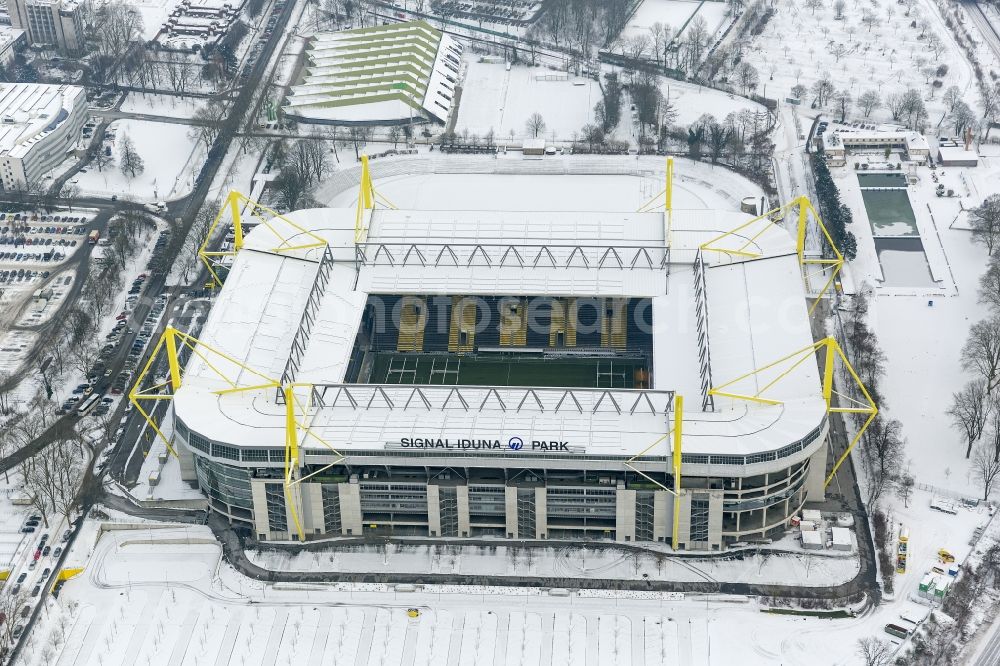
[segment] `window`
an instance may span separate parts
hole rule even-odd
[[[268,520],[271,531],[285,532],[288,531],[287,519],[285,509],[285,498],[281,484],[274,484],[270,483],[265,485],[265,494],[267,509]]]

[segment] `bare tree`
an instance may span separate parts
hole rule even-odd
[[[984,245],[991,256],[994,249],[1000,239],[1000,194],[992,194],[985,198],[981,205],[969,210],[969,221],[972,228],[973,240]]]
[[[856,652],[863,661],[864,666],[887,666],[892,663],[893,654],[894,652],[893,645],[888,641],[872,637],[864,637],[857,641],[858,646]]]
[[[857,102],[859,107],[863,113],[865,118],[868,118],[872,112],[878,108],[881,104],[880,96],[876,90],[868,90],[859,95]]]
[[[962,350],[961,357],[962,367],[968,371],[975,371],[984,380],[986,391],[990,394],[1000,383],[1000,314],[993,314],[988,318],[976,323],[971,326],[968,338]]]
[[[991,257],[987,269],[980,279],[979,298],[979,303],[986,305],[995,312],[1000,312],[1000,262],[996,257]]]
[[[835,105],[840,111],[840,122],[844,122],[852,104],[852,97],[848,90],[842,90],[835,93],[834,98]]]
[[[996,459],[990,447],[983,443],[975,447],[975,454],[973,458],[973,469],[976,475],[982,484],[983,490],[983,501],[988,500],[994,483],[998,475],[1000,475],[1000,460]]]
[[[532,137],[537,138],[540,134],[545,132],[546,124],[542,116],[538,112],[534,112],[526,121],[526,130]]]
[[[863,461],[868,482],[867,505],[873,506],[897,474],[904,445],[902,434],[902,424],[897,420],[886,420],[879,415],[871,424],[864,434]]]
[[[226,107],[222,102],[214,100],[199,109],[191,117],[200,124],[191,126],[190,136],[203,144],[207,151],[211,148],[221,131],[221,125],[227,114]]]
[[[911,473],[905,472],[898,477],[896,490],[897,495],[904,503],[904,508],[908,508],[908,503],[912,497],[915,484],[915,478]]]
[[[942,97],[943,102],[948,105],[949,113],[954,109],[956,103],[961,100],[962,96],[961,90],[957,86],[953,85],[946,89]]]
[[[966,459],[970,457],[973,445],[979,440],[986,423],[989,405],[987,398],[986,383],[984,379],[977,379],[967,383],[961,391],[953,394],[953,402],[947,413],[951,419],[953,426],[961,430],[965,436],[967,442]]]
[[[824,73],[821,78],[814,82],[812,86],[812,90],[817,107],[822,107],[832,97],[835,92],[835,88],[830,78],[829,73]]]

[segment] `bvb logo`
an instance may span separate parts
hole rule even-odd
[[[523,440],[519,437],[515,436],[510,438],[508,445],[509,448],[516,451],[523,449]]]

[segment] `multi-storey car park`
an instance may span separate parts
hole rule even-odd
[[[781,533],[806,501],[822,501],[828,476],[828,413],[853,410],[864,422],[876,412],[863,387],[838,399],[832,389],[835,360],[844,358],[832,340],[814,342],[810,330],[810,265],[827,286],[840,265],[839,253],[815,260],[802,248],[809,202],[782,209],[793,226],[798,212],[799,238],[764,217],[723,210],[680,211],[667,208],[655,212],[613,213],[394,210],[376,208],[366,168],[357,209],[310,209],[273,217],[237,241],[238,251],[198,341],[170,328],[156,349],[168,360],[169,376],[156,387],[137,386],[131,397],[140,408],[172,387],[175,440],[183,477],[205,491],[212,509],[265,540],[377,534],[524,539],[603,539],[671,543],[678,549],[715,550]]]

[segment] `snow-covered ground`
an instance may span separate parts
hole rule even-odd
[[[981,496],[977,479],[971,477],[962,435],[951,426],[946,414],[953,393],[959,390],[967,379],[960,366],[959,355],[970,325],[985,315],[977,297],[978,279],[986,267],[986,250],[973,242],[961,209],[975,207],[1000,181],[1000,154],[983,158],[979,167],[938,169],[939,182],[959,195],[952,198],[936,196],[930,168],[916,168],[917,184],[906,188],[934,283],[882,284],[882,271],[851,159],[848,166],[831,170],[844,201],[851,207],[855,221],[851,229],[858,239],[858,256],[848,268],[855,289],[866,283],[876,286],[870,318],[888,360],[883,390],[887,414],[902,421],[907,441],[906,455],[917,481],[967,495]],[[904,266],[890,264],[885,270],[923,270],[918,257]]]
[[[202,97],[183,97],[175,95],[150,93],[129,92],[120,109],[123,112],[163,116],[177,118],[192,118],[195,112],[207,105],[207,99]]]
[[[689,83],[666,79],[661,81],[660,88],[663,96],[673,104],[677,114],[673,124],[687,126],[705,114],[711,114],[720,122],[730,113],[738,113],[744,110],[755,112],[765,112],[765,107],[746,98],[730,94],[717,90]]]
[[[759,69],[761,93],[766,86],[766,96],[779,99],[790,97],[792,88],[799,82],[809,89],[824,73],[828,73],[837,90],[848,90],[855,99],[865,90],[876,90],[884,101],[890,93],[901,93],[911,87],[921,92],[928,110],[930,124],[936,125],[946,110],[941,98],[943,90],[955,84],[963,93],[965,101],[974,108],[978,107],[978,94],[972,79],[972,71],[942,20],[931,0],[918,0],[913,15],[904,17],[905,8],[892,0],[876,0],[863,9],[873,11],[877,20],[871,29],[862,23],[862,9],[849,5],[843,20],[834,20],[833,3],[825,3],[814,13],[802,3],[791,0],[775,4],[777,13],[744,53],[744,59]],[[948,66],[949,72],[941,78],[942,88],[936,91],[922,70],[944,64]],[[938,58],[928,46],[926,37],[935,34],[943,46]],[[883,107],[871,115],[873,120],[888,121],[892,115]],[[810,91],[802,101],[807,114],[813,97]],[[833,51],[841,45],[847,52],[838,59]],[[855,105],[853,115],[859,119],[862,115]],[[920,23],[928,24],[922,37]],[[910,27],[915,19],[918,26]]]
[[[196,176],[204,158],[203,144],[197,142],[191,136],[191,128],[181,124],[136,120],[117,120],[108,127],[115,135],[111,150],[115,162],[99,172],[93,165],[74,179],[85,195],[108,195],[129,196],[143,201],[168,200],[183,196],[191,190]],[[123,174],[120,167],[122,141],[127,135],[133,143],[135,151],[144,163],[144,170],[133,177],[129,174]]]
[[[656,22],[670,27],[672,31],[678,31],[697,15],[704,18],[711,36],[723,29],[728,19],[728,2],[702,2],[698,0],[644,0],[622,32],[620,38],[625,39],[640,36],[651,37],[651,28]]]
[[[515,143],[519,144],[525,138],[531,136],[526,128],[526,120],[536,112],[542,116],[546,127],[538,136],[549,141],[567,142],[587,124],[594,122],[594,107],[601,98],[600,88],[594,80],[543,67],[511,66],[509,72],[504,64],[476,62],[474,56],[466,59],[466,71],[455,130],[459,135],[465,130],[482,137],[492,129],[499,144],[510,142],[512,130]]]
[[[243,577],[220,561],[220,549],[209,530],[200,526],[162,527],[120,517],[94,547],[97,521],[88,521],[70,557],[75,565],[87,561],[84,574],[68,582],[34,634],[24,664],[43,663],[43,645],[54,643],[54,664],[151,663],[212,664],[335,663],[352,664],[597,664],[813,664],[820,653],[824,664],[857,664],[856,640],[867,635],[882,637],[883,624],[927,612],[908,598],[942,546],[963,560],[969,549],[966,543],[972,528],[989,520],[985,509],[963,510],[942,520],[929,510],[930,493],[916,491],[908,511],[895,516],[911,529],[911,567],[897,585],[897,596],[862,617],[834,620],[766,614],[758,603],[742,597],[597,590],[570,591],[567,596],[552,596],[545,589],[442,585],[421,586],[415,591],[398,591],[384,584],[264,584]],[[350,564],[343,557],[331,563],[323,555],[303,554],[286,563],[313,570]],[[418,608],[419,617],[407,617],[406,608]],[[385,570],[395,570],[397,553]]]
[[[736,555],[733,559],[678,557],[666,554],[642,553],[613,549],[590,549],[568,545],[542,549],[515,548],[498,541],[497,546],[477,546],[393,545],[389,547],[344,547],[323,551],[309,551],[292,554],[282,551],[256,551],[249,554],[253,562],[265,568],[283,571],[320,571],[366,573],[416,573],[542,577],[564,577],[576,579],[661,580],[684,582],[744,582],[762,584],[794,584],[809,587],[841,584],[850,581],[859,571],[858,559],[850,554],[828,551],[810,556],[801,552],[776,555],[750,551]]]
[[[59,598],[52,601],[25,654],[24,664],[92,665],[111,664],[320,664],[486,664],[497,666],[520,664],[572,664],[580,666],[678,664],[699,666],[795,664],[857,664],[856,640],[867,635],[883,636],[881,628],[914,605],[903,600],[881,606],[863,617],[834,620],[769,614],[758,603],[742,597],[596,590],[570,591],[567,596],[552,596],[545,589],[442,585],[401,592],[380,584],[265,584],[245,578],[220,561],[220,549],[207,528],[197,526],[156,529],[122,523],[102,536],[84,573],[66,583]],[[89,552],[93,536],[81,539],[79,548]],[[44,646],[52,644],[51,659],[43,660]],[[409,607],[419,610],[418,617],[408,617]]]

